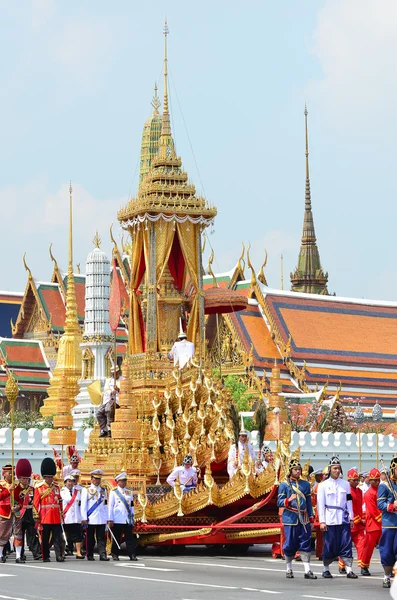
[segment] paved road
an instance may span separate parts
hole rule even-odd
[[[331,600],[376,600],[390,597],[388,590],[382,590],[382,572],[377,555],[371,569],[373,576],[356,580],[348,580],[343,576],[336,576],[331,582],[321,579],[321,564],[316,559],[313,563],[313,570],[320,578],[315,581],[303,580],[303,567],[301,563],[294,564],[295,580],[285,580],[284,561],[271,559],[268,546],[255,546],[244,556],[232,556],[224,554],[210,554],[207,549],[198,547],[188,548],[185,554],[177,556],[164,555],[153,550],[139,556],[139,563],[131,563],[126,559],[121,558],[120,562],[78,561],[69,556],[65,563],[56,563],[53,557],[50,565],[28,559],[26,565],[17,565],[11,557],[6,564],[0,564],[0,600],[74,600],[78,598],[84,600],[120,599],[147,600],[254,600],[265,597],[286,600],[326,599]],[[332,570],[335,576],[338,566],[333,565]]]

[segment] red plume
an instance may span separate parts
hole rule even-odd
[[[53,448],[54,458],[54,460],[58,469],[61,469],[62,467],[62,462],[61,457],[58,452],[55,448]]]

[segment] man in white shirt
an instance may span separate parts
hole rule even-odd
[[[111,368],[111,373],[114,375],[110,378],[106,379],[103,393],[102,404],[98,410],[96,416],[100,429],[100,433],[99,437],[111,437],[111,423],[114,422],[115,414],[115,409],[119,407],[119,400],[120,382],[123,378],[120,373],[120,369],[117,365]]]
[[[249,435],[248,431],[241,430],[239,434],[239,439],[237,444],[232,444],[228,456],[227,469],[230,480],[241,466],[246,450],[248,449],[249,457],[251,461],[255,461],[255,451],[252,445],[249,441]]]
[[[181,330],[178,336],[178,341],[175,342],[170,351],[168,355],[169,359],[174,361],[174,366],[178,366],[179,369],[183,369],[183,367],[189,363],[191,359],[194,355],[195,349],[193,343],[187,340],[186,334]]]
[[[105,534],[108,517],[107,502],[107,492],[105,488],[101,487],[101,479],[104,474],[102,470],[96,469],[90,473],[91,477],[91,485],[82,490],[81,511],[82,525],[87,527],[87,560],[94,561],[94,548],[96,540],[99,555],[101,561],[108,561],[109,559],[106,554],[106,549]]]
[[[351,530],[354,525],[354,518],[350,486],[348,482],[340,478],[342,470],[339,458],[335,456],[330,459],[328,470],[328,477],[318,485],[317,496],[317,503],[318,517],[320,524],[320,530],[323,534],[324,545],[322,554],[324,567],[322,577],[329,578],[333,577],[329,569],[331,563],[341,557],[346,565],[347,578],[357,579],[357,575],[352,570],[352,539]]]
[[[175,482],[178,477],[179,482],[184,493],[196,488],[198,482],[197,471],[193,466],[193,459],[191,455],[186,455],[183,460],[182,466],[179,466],[174,469],[168,477],[166,481],[171,487],[175,487]]]
[[[131,561],[137,561],[136,554],[136,537],[133,533],[134,519],[134,510],[133,491],[127,488],[127,473],[124,472],[115,477],[118,486],[109,493],[108,519],[108,523],[111,528],[118,545],[120,545],[121,536],[124,535],[124,540],[126,544],[127,553]],[[113,539],[111,553],[114,561],[119,561],[119,554],[120,550]]]
[[[61,490],[62,505],[64,524],[64,528],[67,540],[66,554],[73,555],[73,551],[74,543],[76,546],[76,559],[83,559],[81,552],[83,538],[82,531],[80,506],[81,502],[81,490],[76,489],[74,477],[68,474],[64,479],[64,486]]]

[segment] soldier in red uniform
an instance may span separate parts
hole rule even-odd
[[[314,513],[314,521],[318,522],[317,500],[317,496],[318,486],[324,478],[323,470],[319,469],[313,472],[314,478],[314,483],[312,489],[312,505]],[[316,557],[320,559],[322,558],[323,544],[323,535],[319,528],[316,532]]]
[[[43,562],[50,562],[49,538],[51,533],[57,562],[63,562],[61,539],[62,530],[61,525],[62,520],[61,513],[61,499],[59,486],[52,480],[56,473],[56,467],[55,463],[51,458],[47,457],[42,461],[41,468],[41,473],[44,481],[37,484],[34,494],[34,499],[33,504],[38,514],[39,526],[41,531],[42,551]]]
[[[4,551],[4,547],[10,539],[12,532],[14,536],[14,545],[16,553],[16,564],[22,564],[25,562],[21,555],[22,549],[22,516],[21,512],[25,499],[24,490],[25,486],[20,483],[12,483],[13,477],[13,466],[9,464],[3,467],[2,471],[4,479],[0,483],[0,559],[2,563],[6,562],[6,555]],[[29,465],[31,473],[30,461],[26,461]],[[11,501],[13,497],[13,506]]]
[[[377,501],[378,497],[378,489],[380,482],[380,471],[374,467],[369,474],[369,478],[370,488],[364,493],[364,500],[366,508],[366,540],[362,555],[361,574],[365,576],[370,576],[369,568],[371,559],[375,546],[379,543],[382,532],[382,511],[378,509]]]
[[[348,471],[347,478],[350,484],[351,493],[354,518],[354,524],[351,531],[352,539],[357,551],[357,561],[358,567],[362,568],[362,554],[365,543],[365,519],[363,513],[363,495],[362,490],[358,487],[359,481],[359,476],[357,470],[353,468]],[[345,566],[343,560],[339,559],[339,572],[343,574],[345,573]]]

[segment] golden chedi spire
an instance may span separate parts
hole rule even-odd
[[[171,128],[168,97],[168,66],[167,39],[169,31],[165,20],[164,31],[164,88],[163,111],[162,116],[156,114],[156,108],[152,117],[161,118],[161,132],[158,142],[158,149],[157,156],[153,155],[151,159],[149,158],[153,153],[151,149],[148,153],[146,138],[144,143],[145,129],[142,141],[141,166],[140,184],[137,197],[131,199],[127,206],[121,209],[118,214],[118,218],[124,229],[137,224],[137,216],[145,212],[156,213],[179,214],[187,213],[193,216],[202,216],[210,220],[217,214],[216,207],[208,205],[205,199],[196,195],[196,190],[194,185],[189,182],[187,173],[182,170],[182,161],[176,154]],[[152,148],[154,150],[156,142]]]
[[[162,117],[159,112],[161,104],[160,100],[157,94],[158,89],[155,83],[154,92],[154,96],[151,103],[153,107],[153,112],[144,124],[142,136],[140,162],[140,167],[139,186],[151,169],[152,159],[158,155],[159,143],[162,127]]]
[[[305,198],[305,209],[303,231],[300,251],[298,261],[298,265],[294,273],[291,273],[291,291],[327,295],[328,293],[327,286],[328,274],[323,271],[316,239],[311,201],[309,166],[308,131],[308,112],[305,104],[305,137],[306,145],[305,149],[306,171]]]
[[[48,390],[48,397],[44,402],[41,412],[44,416],[54,416],[54,430],[50,431],[49,444],[75,444],[76,432],[69,429],[73,426],[73,418],[69,411],[75,404],[75,398],[79,392],[78,382],[82,375],[82,353],[80,345],[82,339],[78,316],[73,267],[72,199],[72,187],[70,183],[69,192],[69,258],[67,282],[66,307],[66,316],[64,333],[60,339],[56,365]]]

